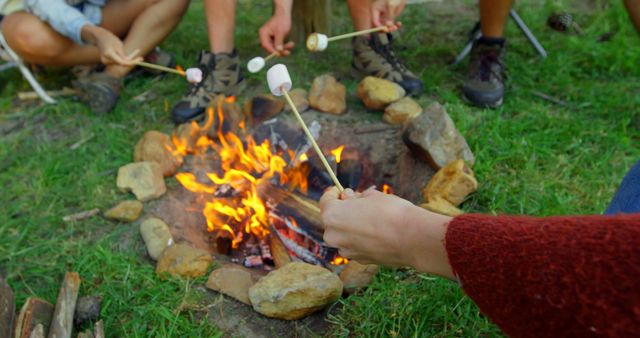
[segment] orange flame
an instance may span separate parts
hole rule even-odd
[[[335,265],[340,265],[347,264],[349,261],[349,259],[340,256],[336,256],[331,262],[330,264]]]
[[[382,188],[382,192],[386,194],[390,194],[393,195],[394,193],[394,192],[391,186],[386,184],[384,184]]]
[[[263,238],[268,235],[268,212],[265,204],[257,192],[257,188],[261,182],[277,178],[280,184],[287,184],[291,190],[297,188],[306,193],[308,185],[307,177],[311,167],[301,165],[290,169],[281,154],[272,152],[270,142],[266,140],[259,144],[250,136],[246,136],[243,143],[241,137],[231,132],[223,132],[222,127],[224,121],[223,100],[219,99],[217,109],[208,108],[206,123],[202,126],[194,122],[191,126],[191,138],[198,136],[194,149],[188,149],[187,142],[174,135],[172,139],[175,147],[174,156],[183,156],[188,152],[192,152],[197,156],[205,155],[211,149],[217,154],[220,161],[220,172],[208,172],[205,176],[209,179],[208,183],[199,182],[193,173],[180,173],[175,176],[179,183],[187,190],[207,196],[208,200],[205,204],[203,211],[209,231],[227,233],[232,241],[232,247],[236,248],[242,241],[244,233]],[[238,194],[238,198],[217,198],[213,196],[222,185],[232,187]],[[216,143],[205,136],[217,120]],[[234,103],[235,97],[224,98],[224,103]],[[241,130],[244,131],[244,124],[240,124]]]
[[[179,72],[180,72],[182,76],[185,76],[186,74],[183,68],[184,67],[179,66],[181,65],[176,65],[175,69]]]
[[[336,148],[330,151],[331,154],[334,155],[336,163],[340,163],[342,153],[345,147],[344,145],[341,145]]]

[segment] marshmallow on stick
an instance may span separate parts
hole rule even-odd
[[[284,96],[286,100],[301,126],[308,139],[319,157],[322,163],[336,186],[341,193],[344,189],[325,157],[305,123],[288,93],[292,87],[292,81],[285,65],[281,64],[276,64],[269,69],[267,73],[267,79],[270,90],[274,96]]]
[[[197,68],[190,68],[185,71],[171,68],[150,63],[142,61],[138,61],[140,62],[136,62],[136,65],[157,70],[175,74],[185,76],[188,82],[193,83],[198,83],[202,81],[203,75],[201,69]]]
[[[331,37],[328,37],[327,35],[319,33],[313,33],[307,38],[306,45],[309,51],[324,51],[328,46],[329,42],[353,37],[381,31],[388,31],[389,28],[386,26],[381,26],[373,28],[344,34]]]
[[[273,53],[264,58],[259,56],[257,57],[252,58],[247,64],[247,69],[252,73],[256,73],[260,71],[265,65],[267,61],[274,57],[278,55],[278,52],[273,52]]]

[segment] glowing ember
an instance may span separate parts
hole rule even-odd
[[[386,194],[394,194],[394,192],[391,186],[386,184],[384,184],[382,188],[382,192]]]
[[[341,156],[343,151],[345,147],[344,145],[340,145],[340,146],[330,151],[330,152],[335,158],[336,163],[340,163],[341,161]]]
[[[347,264],[349,261],[349,259],[338,256],[331,261],[332,266],[333,265],[340,265]]]
[[[176,65],[175,69],[181,73],[181,75],[185,76],[186,73],[185,72],[183,68],[184,67],[179,66],[181,65]]]

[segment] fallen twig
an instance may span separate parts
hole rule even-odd
[[[65,222],[78,221],[90,218],[94,216],[100,212],[100,211],[97,207],[93,209],[89,210],[70,215],[63,217],[63,221]]]
[[[568,103],[564,101],[546,94],[536,90],[532,91],[533,95],[543,99],[550,102],[554,103],[558,105],[566,107],[570,105]]]
[[[76,150],[77,149],[85,143],[95,137],[95,134],[91,133],[88,137],[82,139],[70,146],[71,151],[72,150]]]
[[[65,87],[61,90],[47,91],[47,94],[52,97],[69,96],[77,95],[78,91],[74,89]],[[27,92],[19,92],[17,95],[19,100],[23,101],[28,100],[33,100],[40,99],[40,96],[34,91]]]
[[[357,127],[354,129],[354,133],[357,134],[363,134],[370,133],[383,132],[389,130],[397,129],[397,127],[385,125],[364,125],[366,126]]]

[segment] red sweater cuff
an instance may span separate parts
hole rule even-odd
[[[560,217],[536,218],[532,217],[492,216],[469,214],[455,217],[448,226],[445,243],[451,265],[467,295],[474,300],[482,312],[486,314],[510,336],[516,337],[567,336],[640,336],[640,215]]]

